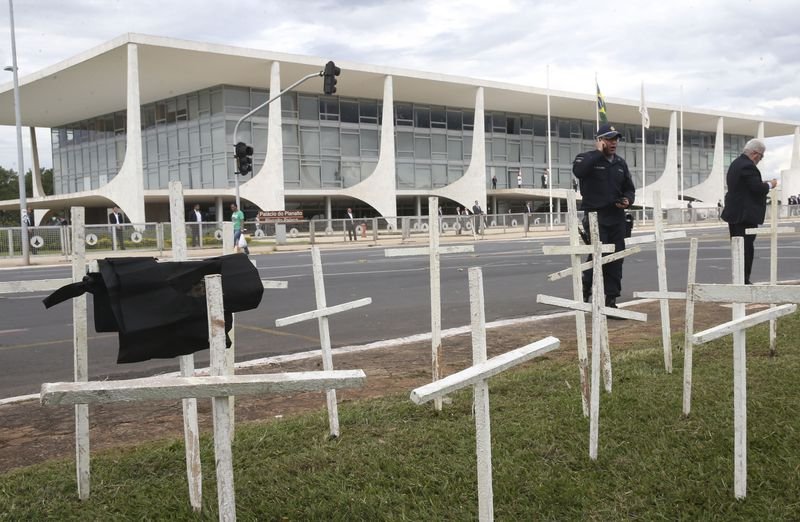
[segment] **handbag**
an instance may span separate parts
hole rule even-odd
[[[46,308],[89,292],[93,295],[95,330],[99,332],[118,332],[119,344],[118,363],[138,362],[156,358],[167,358],[194,353],[208,348],[208,323],[204,279],[206,275],[221,274],[225,319],[226,345],[230,348],[231,342],[227,334],[232,327],[232,313],[258,308],[262,298],[263,288],[258,271],[244,254],[233,254],[204,260],[160,263],[154,258],[111,258],[98,261],[99,272],[87,274],[82,281],[63,286],[43,300]]]

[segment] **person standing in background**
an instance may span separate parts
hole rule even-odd
[[[200,239],[202,223],[205,220],[199,204],[195,204],[187,219],[191,230],[192,238],[192,246],[196,247],[200,246]]]
[[[126,218],[118,206],[113,206],[112,212],[109,216],[109,224],[113,224],[113,232],[115,235],[117,243],[117,247],[122,250],[125,250],[123,225],[126,221]]]
[[[233,203],[230,205],[231,213],[231,220],[233,225],[234,235],[234,249],[237,253],[240,247],[239,246],[240,238],[243,233],[243,222],[245,217],[243,212],[239,210],[237,204]],[[250,255],[249,247],[245,244],[242,249],[246,255]]]
[[[357,241],[356,227],[354,219],[354,215],[351,208],[347,208],[346,215],[346,226],[348,234],[350,241]]]
[[[749,228],[756,228],[765,221],[766,201],[769,191],[777,186],[777,179],[773,178],[769,181],[763,181],[757,165],[763,158],[766,147],[763,141],[759,139],[752,139],[746,143],[741,155],[732,162],[727,172],[726,181],[728,191],[725,196],[725,203],[721,218],[728,223],[730,237],[744,237],[744,274],[745,284],[751,284],[750,278],[754,256],[754,247],[755,235],[744,233]]]

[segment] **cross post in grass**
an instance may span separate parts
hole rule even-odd
[[[764,235],[769,234],[770,238],[770,285],[777,285],[778,255],[778,234],[785,233],[795,233],[795,227],[778,227],[778,210],[777,191],[773,190],[771,195],[770,208],[770,226],[763,228],[746,229],[745,234]],[[771,357],[776,355],[777,331],[777,323],[775,319],[771,319],[769,324],[770,352]]]
[[[413,390],[410,397],[414,403],[419,404],[442,397],[467,386],[473,386],[474,394],[473,404],[476,429],[476,446],[478,485],[479,517],[480,522],[493,521],[493,501],[489,396],[487,380],[491,377],[513,367],[558,348],[560,343],[556,337],[548,337],[523,347],[492,358],[487,360],[485,315],[482,272],[480,268],[474,267],[469,269],[470,304],[473,356],[473,366]]]
[[[705,302],[732,303],[732,320],[693,335],[692,340],[693,344],[701,344],[728,335],[733,335],[734,389],[734,493],[736,498],[746,497],[747,479],[747,438],[746,369],[746,330],[756,325],[795,312],[800,301],[800,286],[768,285],[744,285],[744,264],[743,237],[733,237],[732,242],[732,255],[733,285],[707,284],[693,284],[688,287],[692,300]],[[779,305],[747,316],[745,306],[750,303],[773,304]]]
[[[190,503],[194,511],[200,511],[202,503],[202,473],[201,468],[197,403],[195,398],[189,397],[182,400],[184,431],[185,454]],[[171,240],[173,261],[179,262],[188,260],[185,224],[185,215],[182,185],[181,181],[169,181],[170,214],[171,222]],[[195,371],[194,354],[179,356],[180,373],[182,377],[192,377]]]
[[[429,247],[418,248],[385,249],[385,257],[397,257],[425,255],[429,256],[431,321],[432,382],[438,380],[441,375],[442,356],[441,329],[440,255],[442,254],[474,252],[474,247],[470,245],[460,245],[440,247],[439,234],[438,197],[429,197],[429,221],[428,225],[429,237]],[[437,398],[434,402],[434,406],[437,411],[442,411],[442,398]]]
[[[86,273],[85,242],[85,209],[81,207],[71,207],[72,255],[71,262],[72,278],[40,280],[36,281],[17,281],[0,283],[0,294],[15,293],[25,293],[56,290],[68,284],[81,281]],[[90,493],[90,463],[89,418],[88,405],[75,405],[76,475],[79,500],[88,500]],[[73,356],[74,378],[76,382],[88,381],[87,297],[83,295],[72,299],[73,319]]]
[[[683,415],[688,416],[690,412],[691,404],[692,371],[693,365],[693,345],[692,338],[694,334],[694,301],[691,297],[690,286],[696,283],[696,275],[698,242],[697,238],[691,238],[687,271],[687,290],[685,294],[684,351],[683,401],[682,402],[682,409]]]
[[[235,500],[229,418],[227,410],[229,406],[228,396],[313,391],[334,387],[349,388],[361,386],[366,378],[363,370],[284,373],[276,374],[226,375],[225,362],[225,325],[223,307],[221,275],[216,274],[205,277],[211,357],[211,375],[204,377],[167,377],[163,376],[129,380],[70,383],[46,383],[42,385],[41,400],[43,405],[50,405],[102,403],[211,397],[214,403],[213,413],[215,457],[217,476],[219,519],[226,522],[236,520]]]
[[[665,369],[666,373],[672,373],[672,355],[670,321],[669,299],[686,299],[686,292],[668,292],[665,244],[666,239],[687,237],[685,231],[666,233],[663,219],[660,192],[656,190],[653,195],[654,202],[653,217],[655,235],[626,238],[626,246],[630,245],[654,242],[656,247],[658,286],[658,292],[634,292],[634,297],[658,299],[660,303],[662,342]]]
[[[323,365],[323,371],[333,371],[333,365],[328,316],[369,305],[373,301],[369,297],[332,306],[327,306],[324,278],[319,247],[314,245],[311,250],[316,302],[317,309],[312,311],[282,318],[276,320],[276,327],[281,327],[317,318],[318,322]],[[335,438],[340,435],[336,391],[332,388],[326,391],[330,436]]]
[[[589,409],[590,427],[589,454],[592,460],[597,460],[599,431],[599,404],[601,357],[602,352],[604,359],[604,367],[608,382],[606,388],[610,392],[611,367],[606,315],[641,321],[647,321],[647,314],[607,307],[604,302],[604,291],[602,269],[602,253],[614,251],[615,245],[605,245],[600,242],[597,213],[589,213],[589,223],[591,244],[564,247],[552,246],[543,247],[544,254],[592,254],[593,283],[591,303],[584,303],[581,299],[569,300],[541,294],[537,295],[537,302],[592,313],[592,340],[590,405]]]

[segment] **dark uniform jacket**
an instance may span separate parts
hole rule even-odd
[[[726,180],[728,191],[725,197],[725,204],[721,216],[724,221],[734,224],[747,224],[758,225],[764,222],[766,207],[766,196],[769,191],[769,184],[762,180],[760,172],[753,161],[743,153],[732,162],[728,170]]]
[[[580,189],[582,197],[582,211],[597,211],[599,224],[612,224],[624,222],[625,218],[625,210],[616,207],[615,203],[622,197],[628,198],[629,204],[633,204],[635,197],[635,188],[627,165],[624,159],[617,155],[609,160],[602,152],[596,150],[578,154],[573,163],[573,173],[580,182]]]

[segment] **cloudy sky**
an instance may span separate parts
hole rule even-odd
[[[417,0],[393,1],[355,0],[173,0],[169,1],[139,0],[19,0],[14,4],[18,63],[21,77],[128,32],[133,32],[421,70],[543,87],[546,83],[546,66],[550,65],[550,86],[563,91],[592,93],[596,71],[605,97],[638,100],[641,81],[645,83],[647,101],[759,115],[800,123],[800,36],[797,0],[743,0],[590,2],[582,0]],[[765,174],[789,167],[791,138],[768,139],[768,154],[760,166]],[[0,127],[0,165],[17,169],[14,127]],[[12,63],[8,7],[0,11],[0,57],[4,65]],[[39,132],[42,165],[51,166],[49,132]],[[25,129],[25,169],[31,168]]]

